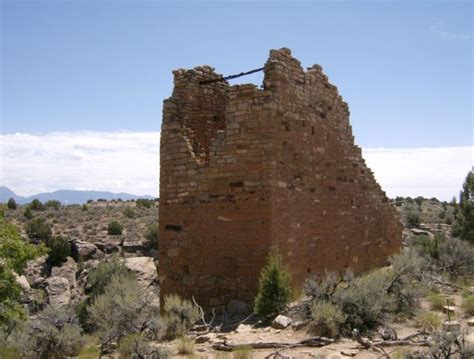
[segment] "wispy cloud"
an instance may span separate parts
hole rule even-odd
[[[159,170],[159,132],[72,132],[70,133],[32,134],[0,134],[0,185],[5,185],[21,195],[30,195],[38,192],[62,189],[104,190],[158,196]],[[417,196],[434,197],[447,200],[458,194],[465,176],[472,166],[474,146],[464,147],[443,147],[435,148],[393,149],[369,148],[363,150],[364,158],[382,187],[390,197],[401,196]]]
[[[430,31],[434,33],[440,37],[444,39],[466,40],[467,40],[471,39],[471,35],[463,32],[454,32],[449,30],[445,22],[443,21],[439,21],[429,27]]]
[[[117,132],[113,133],[93,132],[73,132],[69,133],[31,134],[0,134],[1,174],[0,183],[10,188],[21,195],[29,195],[44,191],[50,191],[60,189],[96,190],[105,190],[115,192],[127,192],[140,195],[158,195],[159,159],[159,146],[160,136],[159,132]]]

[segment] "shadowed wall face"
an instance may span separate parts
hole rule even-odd
[[[241,311],[251,308],[258,284],[258,277],[270,247],[277,246],[292,273],[293,285],[299,288],[308,276],[329,271],[339,271],[349,268],[359,272],[385,263],[389,255],[397,251],[401,243],[401,225],[394,210],[362,158],[360,148],[354,144],[347,105],[338,94],[337,88],[329,83],[320,66],[314,65],[305,72],[288,49],[271,50],[266,64],[263,90],[251,84],[230,86],[226,81],[200,84],[201,81],[220,78],[211,67],[204,66],[189,70],[174,70],[175,86],[172,97],[164,102],[161,142],[160,205],[160,267],[161,295],[176,293],[189,298],[193,296],[204,308],[217,307]]]

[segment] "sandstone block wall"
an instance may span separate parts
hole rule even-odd
[[[171,98],[164,101],[161,143],[159,250],[161,295],[176,293],[189,298],[193,295],[203,307],[224,307],[237,300],[252,304],[257,289],[259,273],[271,246],[277,246],[292,273],[293,285],[298,288],[308,276],[348,268],[360,272],[385,263],[389,255],[397,251],[401,242],[401,225],[395,211],[363,160],[360,149],[354,143],[347,105],[338,94],[337,88],[329,83],[320,66],[314,65],[305,72],[288,49],[271,50],[264,71],[263,90],[252,84],[230,86],[226,81],[200,84],[201,81],[221,77],[210,67],[204,66],[189,70],[174,70],[175,87]]]

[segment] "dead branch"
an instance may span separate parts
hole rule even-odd
[[[330,344],[334,342],[334,340],[329,338],[323,337],[315,337],[307,339],[301,341],[292,343],[276,342],[254,342],[238,344],[230,344],[224,341],[223,343],[217,343],[213,345],[213,349],[221,351],[232,351],[241,347],[249,347],[253,349],[282,349],[287,348],[310,347],[322,347]]]
[[[424,277],[440,285],[457,289],[458,290],[463,290],[463,288],[454,284],[447,282],[445,282],[435,277],[424,274]]]
[[[204,333],[208,333],[213,330],[212,325],[213,324],[215,317],[215,312],[213,307],[212,312],[212,317],[209,323],[206,322],[203,308],[199,305],[198,304],[193,295],[192,300],[194,304],[199,310],[200,314],[200,318],[203,324],[204,325],[198,326],[196,326],[197,329],[204,328],[206,328],[205,329]],[[220,329],[220,327],[217,328]]]

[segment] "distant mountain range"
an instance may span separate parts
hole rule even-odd
[[[30,203],[34,198],[44,202],[51,200],[57,200],[64,204],[85,204],[89,199],[94,200],[102,199],[109,200],[116,199],[129,200],[141,198],[151,199],[155,198],[147,195],[143,196],[139,196],[127,193],[115,193],[104,191],[92,191],[70,190],[59,190],[52,192],[46,192],[26,197],[17,195],[7,187],[1,186],[0,189],[0,203],[6,202],[13,197],[18,204],[25,204]]]

